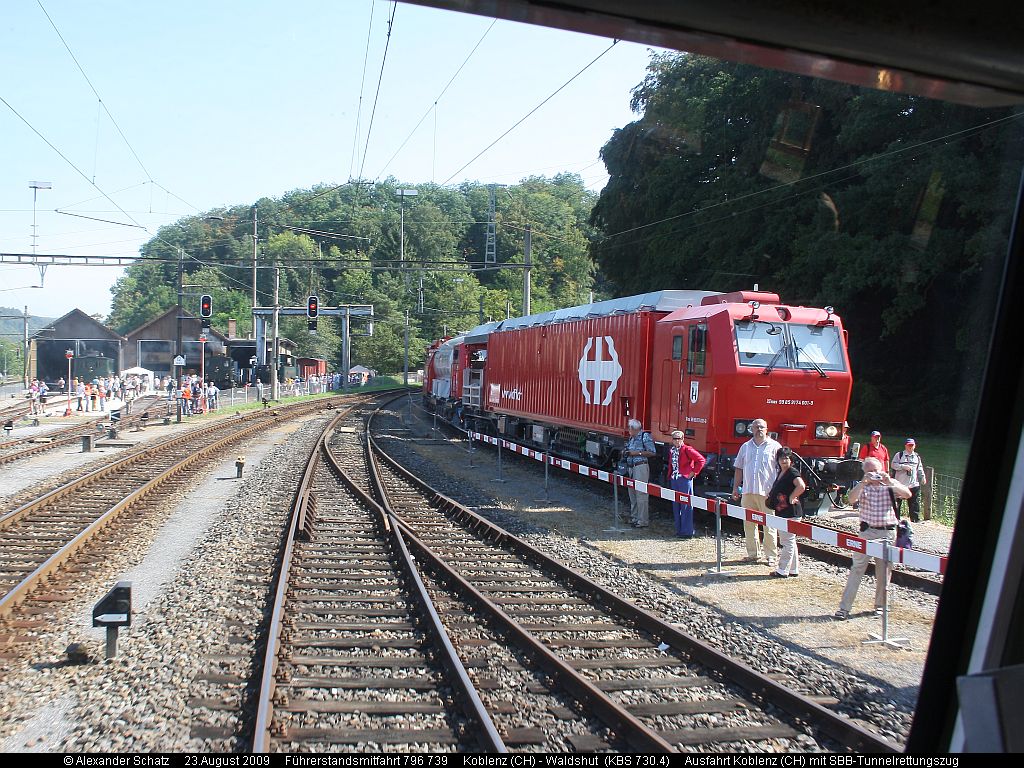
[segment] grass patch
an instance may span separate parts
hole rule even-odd
[[[917,451],[921,456],[926,467],[934,468],[934,486],[925,488],[923,493],[932,493],[931,515],[933,520],[952,526],[959,503],[960,491],[959,481],[964,477],[970,448],[970,439],[945,435],[933,435],[925,433],[914,432],[909,434],[917,441]],[[903,448],[903,439],[908,435],[891,433],[894,439],[887,439],[883,433],[883,443],[889,450],[891,457]],[[868,439],[868,435],[858,435],[853,438],[865,445]],[[906,503],[901,506],[906,515]]]
[[[960,478],[964,477],[970,446],[970,439],[943,435],[931,435],[924,433],[910,433],[918,443],[916,449],[927,467],[933,467],[936,473]],[[893,433],[892,438],[886,438],[883,433],[882,443],[889,449],[890,458],[903,449],[903,440],[907,435]],[[854,434],[851,439],[864,445],[868,443],[870,436]]]

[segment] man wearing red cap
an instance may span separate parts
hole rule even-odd
[[[875,458],[879,460],[883,468],[888,468],[890,465],[890,459],[888,450],[881,442],[881,433],[877,431],[872,431],[870,437],[870,442],[861,447],[858,458],[862,461],[867,458]]]

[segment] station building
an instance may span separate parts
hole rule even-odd
[[[173,361],[175,356],[177,339],[177,307],[175,306],[153,319],[129,332],[126,337],[124,357],[124,367],[129,368],[137,366],[153,371],[157,377],[173,375]],[[186,359],[184,374],[200,374],[200,356],[204,350],[208,361],[211,356],[224,354],[228,337],[213,329],[206,333],[206,343],[198,341],[202,332],[200,319],[183,308],[181,315],[182,356]]]
[[[91,316],[76,308],[36,332],[29,340],[29,378],[42,378],[51,388],[61,378],[68,379],[68,350],[71,354],[71,376],[91,379],[116,373],[124,368],[125,338]]]

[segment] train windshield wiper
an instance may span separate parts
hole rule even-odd
[[[763,370],[762,373],[766,375],[770,374],[773,370],[780,357],[787,349],[790,342],[786,341],[775,354],[768,364]]]
[[[809,363],[823,378],[828,378],[828,377],[824,370],[812,359],[808,356],[805,356],[805,360],[802,361],[800,356],[803,351],[801,347],[793,340],[793,346],[797,356],[796,358],[798,363],[803,362]]]

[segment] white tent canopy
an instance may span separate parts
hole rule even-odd
[[[155,380],[153,371],[138,366],[121,371],[122,378],[134,375],[139,377],[144,382],[143,387],[144,391],[153,387]]]

